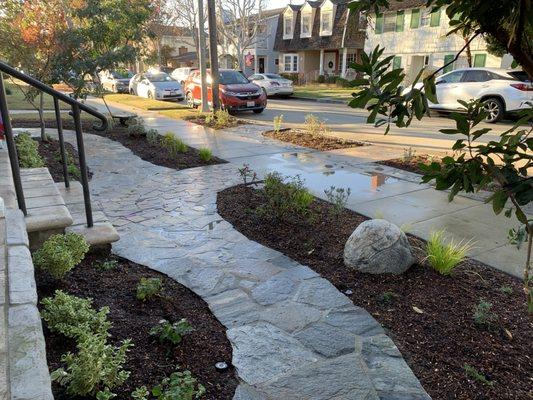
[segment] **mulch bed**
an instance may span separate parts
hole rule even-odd
[[[117,141],[129,149],[136,155],[142,159],[156,165],[180,170],[183,169],[216,164],[226,163],[226,161],[213,156],[209,161],[205,162],[199,156],[199,150],[195,148],[189,147],[187,152],[174,156],[169,153],[167,149],[157,144],[152,144],[146,141],[145,137],[133,137],[128,134],[127,127],[116,125],[110,128],[105,132],[97,131],[93,129],[91,121],[83,120],[82,125],[83,131],[89,133],[105,137]],[[39,121],[26,121],[18,123],[15,116],[12,123],[16,127],[40,127]],[[63,121],[63,129],[74,130],[74,123],[69,119]],[[55,121],[50,120],[46,120],[45,124],[47,128],[56,128]]]
[[[429,164],[434,161],[438,161],[441,159],[438,157],[434,160],[428,155],[417,155],[412,157],[404,158],[400,158],[375,162],[378,164],[384,165],[415,173],[421,174],[423,175],[424,173],[419,166],[420,163]]]
[[[267,137],[301,146],[323,151],[342,149],[363,146],[364,143],[356,141],[348,140],[322,135],[313,135],[299,129],[294,129],[289,128],[285,129],[280,129],[279,131],[271,130],[264,132],[263,135]]]
[[[317,199],[312,205],[312,219],[295,216],[291,221],[277,221],[254,211],[266,201],[263,191],[240,185],[218,193],[218,213],[238,230],[251,239],[279,251],[316,271],[331,282],[341,291],[352,290],[350,297],[355,304],[369,311],[385,328],[426,390],[434,400],[463,399],[503,400],[533,398],[533,363],[531,349],[533,327],[532,318],[528,316],[521,281],[468,258],[459,265],[451,276],[441,276],[423,262],[425,242],[410,235],[409,240],[419,262],[402,275],[374,275],[359,273],[344,267],[343,250],[346,241],[355,228],[368,218],[346,209],[338,216],[330,215],[330,204]],[[492,310],[500,321],[491,328],[480,328],[473,322],[473,309],[482,297],[492,304]],[[490,382],[483,383],[466,374],[464,364],[471,365]],[[412,306],[422,309],[422,314],[416,313]],[[508,338],[507,329],[513,338]],[[513,293],[506,293],[510,287]]]
[[[46,166],[49,170],[52,177],[55,182],[64,182],[63,169],[63,165],[61,161],[59,141],[52,139],[44,142],[38,138],[39,147],[38,152],[45,161]],[[77,151],[71,144],[66,142],[65,145],[65,150],[71,157],[67,156],[67,162],[70,157],[78,172],[80,169],[79,160]],[[81,180],[76,174],[69,174],[69,178],[73,180]],[[91,179],[93,173],[88,169],[88,178]]]
[[[249,123],[249,122],[230,116],[229,123],[224,126],[217,127],[215,123],[207,123],[206,120],[207,115],[203,114],[192,116],[186,116],[184,119],[199,125],[206,126],[215,129],[224,129],[236,127],[240,125],[244,125]]]
[[[231,399],[238,384],[233,366],[222,372],[217,371],[214,366],[216,362],[225,361],[229,366],[232,358],[232,348],[226,336],[225,329],[212,314],[204,301],[190,290],[164,275],[142,266],[121,258],[111,257],[119,262],[114,270],[106,271],[98,270],[93,266],[111,258],[108,250],[90,255],[60,283],[51,281],[46,275],[37,271],[37,282],[39,299],[53,295],[57,288],[76,296],[93,298],[93,307],[110,306],[108,317],[113,324],[110,341],[116,344],[127,338],[132,339],[134,345],[128,353],[125,369],[132,372],[122,387],[113,390],[117,395],[116,400],[131,400],[130,392],[144,384],[150,389],[175,370],[178,365],[182,371],[189,370],[206,389],[206,394],[202,399],[216,400]],[[149,330],[163,318],[173,322],[185,317],[195,330],[184,336],[182,342],[174,347],[162,344],[154,337],[149,335]],[[75,346],[72,340],[67,340],[62,336],[48,331],[44,325],[48,363],[51,371],[61,367],[60,356],[68,351],[75,351]],[[164,292],[161,297],[142,302],[136,298],[136,286],[141,277],[156,277],[163,280]],[[64,388],[54,383],[53,389],[56,400],[76,398],[65,394]]]

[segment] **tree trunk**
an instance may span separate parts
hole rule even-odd
[[[41,139],[43,142],[47,140],[46,133],[44,117],[44,98],[43,93],[41,90],[39,97],[39,106],[38,110],[40,123],[41,133]]]
[[[471,69],[473,65],[472,56],[470,44],[468,44],[469,38],[470,37],[464,37],[465,44],[466,42],[467,44],[466,50],[466,54],[468,65]]]

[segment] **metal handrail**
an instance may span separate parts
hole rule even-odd
[[[95,130],[102,131],[106,130],[108,126],[108,120],[104,115],[90,107],[52,88],[32,77],[21,72],[0,61],[0,114],[3,122],[10,159],[13,178],[19,207],[26,216],[27,214],[25,199],[21,182],[19,163],[11,125],[3,80],[2,72],[7,74],[34,87],[39,90],[52,96],[54,100],[54,105],[58,134],[65,186],[69,188],[69,180],[67,168],[67,163],[59,101],[66,103],[71,105],[71,112],[74,122],[77,144],[78,156],[80,167],[80,176],[83,193],[87,227],[93,227],[93,219],[88,179],[88,171],[86,161],[81,120],[81,111],[84,111],[100,120],[101,125],[93,124]]]
[[[26,74],[21,72],[10,66],[0,61],[0,71],[4,72],[54,97],[72,106],[78,106],[80,110],[87,112],[100,120],[102,125],[98,126],[96,125],[92,127],[98,131],[105,131],[108,126],[108,121],[105,115],[82,103],[75,99],[56,90],[36,79]]]

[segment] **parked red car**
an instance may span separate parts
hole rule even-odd
[[[233,112],[251,110],[255,113],[262,113],[267,104],[267,98],[263,90],[257,85],[250,82],[240,71],[227,69],[221,69],[219,72],[219,95],[221,106],[229,112]],[[187,104],[191,107],[198,107],[201,103],[201,84],[200,71],[196,70],[189,75],[185,82],[184,88]],[[207,73],[208,93],[208,101],[211,105],[212,99],[212,92],[210,87],[211,77],[209,69]]]

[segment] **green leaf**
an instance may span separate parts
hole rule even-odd
[[[507,194],[502,190],[495,192],[493,196],[491,198],[493,206],[493,210],[497,215],[501,213],[501,212],[504,208],[508,198]]]

